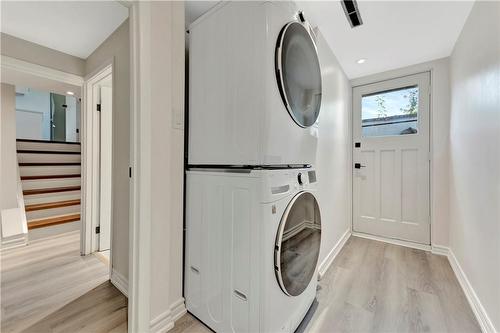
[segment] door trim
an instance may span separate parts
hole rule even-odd
[[[351,85],[351,111],[349,115],[350,129],[350,138],[351,146],[349,150],[349,161],[350,193],[348,194],[350,209],[350,230],[352,235],[369,239],[377,240],[398,245],[425,250],[431,250],[434,243],[433,234],[434,219],[433,204],[433,198],[432,194],[434,190],[433,181],[434,177],[433,172],[433,148],[432,144],[433,140],[433,98],[434,76],[434,67],[428,66],[414,72],[401,70],[405,74],[397,75],[387,75],[387,73],[380,73],[381,78],[366,81],[361,84]],[[353,118],[354,96],[354,89],[360,87],[411,76],[429,73],[429,85],[428,90],[429,98],[428,102],[429,104],[428,108],[429,136],[428,158],[429,162],[429,244],[423,244],[402,240],[372,235],[367,233],[356,232],[354,229],[354,181],[353,173],[354,161],[354,122]]]
[[[98,238],[95,229],[98,224],[99,204],[99,155],[100,151],[99,142],[94,139],[99,130],[97,115],[93,100],[94,98],[93,93],[94,85],[98,84],[101,80],[111,75],[112,83],[114,74],[113,67],[114,58],[111,58],[95,71],[87,76],[85,79],[82,98],[83,104],[81,115],[82,168],[81,172],[82,178],[81,198],[82,211],[82,235],[81,239],[82,245],[82,255],[87,255],[92,253],[98,251]],[[110,229],[111,227],[110,240],[109,275],[110,277],[112,272],[113,228],[113,211],[111,208],[111,214]],[[113,206],[113,193],[111,193],[111,206]],[[111,179],[111,187],[113,187],[113,179]],[[112,104],[112,114],[115,106]],[[113,157],[111,157],[112,162],[113,164]]]

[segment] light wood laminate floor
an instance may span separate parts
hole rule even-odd
[[[319,284],[317,298],[297,333],[325,332],[481,332],[478,324],[446,258],[422,251],[351,236]],[[100,260],[92,256],[80,257],[74,239],[64,238],[58,241],[57,251],[49,245],[38,243],[20,253],[2,254],[2,332],[17,332],[21,331],[37,333],[54,332],[127,332],[127,311],[126,298],[107,281],[107,269]],[[189,313],[175,323],[172,333],[207,333],[212,332]]]
[[[33,242],[27,246],[2,252],[1,257],[1,329],[2,333],[27,331],[40,333],[49,332],[104,332],[125,327],[122,331],[126,332],[126,298],[108,282],[109,269],[107,265],[93,255],[82,257],[79,250],[79,232],[72,232],[54,238]]]
[[[356,237],[351,237],[339,254],[319,284],[317,299],[296,333],[329,332],[480,332],[480,329],[462,290],[446,258],[423,251]],[[211,331],[190,314],[187,314],[174,325],[173,333],[207,333]]]

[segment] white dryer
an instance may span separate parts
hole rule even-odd
[[[315,196],[316,172],[311,169],[248,170],[192,170],[187,173],[186,240],[185,265],[185,297],[187,310],[216,332],[294,332],[306,314],[316,295],[317,279],[317,266],[321,237],[321,222],[319,206]]]
[[[188,164],[193,165],[264,165],[315,164],[318,131],[317,120],[321,106],[322,86],[319,62],[313,32],[302,14],[293,2],[234,1],[221,3],[191,24],[189,28],[189,100],[188,117],[189,125]]]

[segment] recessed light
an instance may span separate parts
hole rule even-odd
[[[357,61],[358,64],[362,64],[365,63],[366,59],[362,58],[358,60]]]
[[[74,92],[70,91],[65,92],[69,95],[72,95],[70,96],[74,95]]]

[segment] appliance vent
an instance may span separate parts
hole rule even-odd
[[[342,0],[341,3],[345,14],[352,28],[362,25],[363,23],[357,4],[356,0]]]

